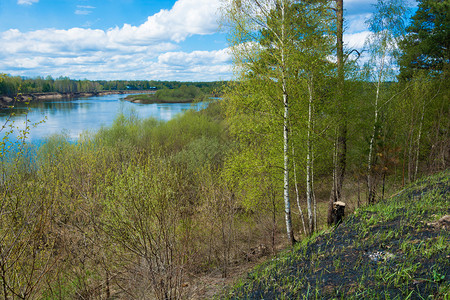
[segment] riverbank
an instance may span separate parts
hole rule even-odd
[[[153,104],[154,103],[188,103],[205,101],[213,95],[210,92],[203,90],[199,87],[182,85],[180,88],[168,89],[162,89],[152,93],[142,93],[139,95],[130,95],[125,98],[125,100],[135,103]]]
[[[20,103],[27,102],[35,102],[52,100],[67,99],[84,97],[103,96],[117,94],[130,94],[153,93],[156,91],[150,90],[117,90],[115,91],[104,91],[84,92],[80,92],[60,93],[56,92],[42,93],[37,93],[21,94],[17,95],[13,98],[8,96],[0,95],[0,108],[6,108],[12,106],[16,101]]]
[[[47,139],[48,136],[64,132],[69,135],[70,141],[76,141],[83,132],[88,131],[94,132],[98,130],[103,126],[110,126],[117,117],[122,114],[129,115],[133,110],[133,114],[143,119],[152,118],[162,121],[168,121],[177,115],[181,114],[190,109],[196,110],[200,110],[209,104],[205,103],[183,103],[144,105],[136,106],[137,104],[122,100],[127,95],[119,94],[110,95],[64,99],[35,101],[28,104],[16,102],[13,109],[0,109],[0,124],[3,125],[8,122],[14,123],[15,128],[14,133],[10,138],[14,140],[20,132],[16,127],[23,128],[25,120],[29,120],[28,124],[40,124],[35,127],[30,127],[30,132],[27,139],[30,142],[39,144]],[[0,134],[0,141],[7,132],[3,130]],[[46,118],[44,123],[39,123]]]

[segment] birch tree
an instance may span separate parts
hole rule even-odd
[[[379,122],[380,112],[393,98],[387,99],[382,94],[383,83],[390,79],[394,79],[393,67],[394,65],[394,60],[398,53],[398,43],[404,34],[404,17],[406,10],[402,0],[378,0],[375,14],[367,21],[371,33],[366,42],[370,55],[370,59],[366,67],[368,71],[369,80],[373,82],[375,89],[375,97],[373,105],[373,117],[372,130],[369,143],[369,150],[367,166],[368,203],[373,203],[375,200],[375,186],[373,172],[375,158],[374,154],[377,134],[380,126]]]
[[[289,192],[290,188],[289,167],[289,107],[290,97],[289,93],[292,83],[292,73],[291,68],[293,56],[292,37],[293,39],[292,25],[289,21],[289,9],[294,1],[287,0],[244,0],[240,1],[236,0],[231,2],[225,9],[225,18],[231,28],[230,39],[236,74],[239,81],[246,83],[259,81],[258,86],[267,92],[267,88],[273,89],[268,96],[261,99],[250,97],[261,105],[265,106],[260,113],[269,114],[280,126],[276,126],[282,134],[282,163],[281,167],[283,174],[283,190],[284,210],[287,238],[290,244],[294,244],[295,240],[292,226],[292,222]],[[266,134],[276,134],[276,128],[272,129],[265,127]],[[234,108],[230,108],[227,113],[232,112]]]
[[[312,233],[317,227],[317,215],[316,211],[317,205],[315,201],[314,190],[314,158],[316,139],[315,127],[317,111],[317,103],[324,89],[323,84],[329,82],[332,64],[328,61],[327,56],[332,53],[333,41],[331,26],[329,20],[332,20],[331,10],[329,5],[329,1],[315,1],[309,2],[303,1],[296,4],[295,8],[296,12],[294,16],[295,23],[297,27],[297,35],[295,39],[295,45],[297,52],[296,64],[297,74],[297,81],[300,88],[298,99],[299,105],[305,107],[297,110],[306,116],[303,124],[296,124],[299,129],[297,138],[298,142],[304,145],[306,139],[305,160],[306,198],[309,232]]]
[[[228,95],[227,108],[228,118],[231,124],[231,130],[247,148],[242,152],[248,152],[249,145],[255,145],[255,151],[266,149],[260,164],[266,164],[269,159],[273,176],[277,176],[277,170],[282,170],[284,210],[287,236],[291,245],[295,242],[292,226],[290,200],[290,170],[293,163],[291,156],[292,138],[299,139],[295,135],[293,126],[304,126],[297,121],[306,116],[309,128],[303,138],[308,141],[309,146],[306,151],[307,169],[307,198],[309,227],[312,232],[314,220],[312,211],[313,191],[313,169],[312,138],[313,108],[315,84],[321,76],[316,70],[318,65],[326,64],[325,56],[329,54],[328,43],[329,34],[324,34],[328,29],[323,18],[327,10],[328,1],[246,0],[248,1],[233,1],[226,9],[226,20],[231,28],[231,46],[237,80],[239,82]],[[301,109],[308,106],[306,113]]]

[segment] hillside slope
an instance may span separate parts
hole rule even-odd
[[[373,206],[358,210],[337,228],[322,232],[299,244],[291,251],[287,251],[257,268],[244,279],[220,297],[230,299],[307,299],[311,298],[330,299],[450,299],[450,217],[444,217],[450,215],[450,170],[443,172],[419,181],[388,199]]]

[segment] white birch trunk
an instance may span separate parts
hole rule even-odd
[[[312,103],[313,99],[312,84],[312,80],[308,80],[309,101],[308,110],[308,121],[307,144],[307,161],[306,170],[307,168],[306,181],[307,184],[306,189],[307,207],[308,213],[309,231],[311,234],[314,230],[314,224],[312,208],[312,167],[312,145],[311,141],[312,119]]]
[[[420,147],[420,143],[422,131],[424,117],[425,111],[425,101],[423,101],[423,104],[421,118],[419,126],[419,130],[417,139],[417,143],[416,148],[417,148],[416,155],[415,169],[414,176],[414,180],[418,179],[417,178],[418,168],[419,163]]]
[[[291,213],[289,191],[289,125],[289,110],[287,88],[286,76],[285,72],[286,68],[285,47],[285,8],[284,1],[280,1],[281,7],[282,19],[281,38],[280,42],[281,54],[281,64],[282,80],[283,100],[284,110],[283,127],[283,135],[284,149],[283,153],[284,159],[284,182],[283,195],[285,206],[285,218],[287,234],[288,239],[292,245],[296,242],[293,234],[291,217]]]
[[[368,185],[368,202],[373,204],[375,195],[374,194],[374,180],[372,174],[372,169],[374,161],[373,156],[374,146],[376,134],[376,125],[378,121],[379,104],[379,97],[383,71],[384,69],[385,58],[383,55],[382,59],[382,63],[379,71],[377,84],[376,89],[375,105],[374,118],[372,133],[369,146],[368,167],[367,181]]]
[[[311,185],[313,201],[314,210],[313,213],[314,223],[314,227],[317,231],[318,226],[317,223],[317,204],[315,195],[314,180],[314,159],[315,161],[314,155],[314,151],[312,151],[311,171],[311,179],[312,177]]]
[[[289,115],[288,102],[288,96],[284,91],[283,95],[284,111],[284,129],[283,127],[284,137],[284,189],[283,189],[285,208],[285,216],[287,235],[289,241],[293,244],[295,243],[292,227],[291,214],[290,202],[289,193],[289,160],[288,153],[289,149],[288,144],[289,140],[288,133],[288,119]]]
[[[291,143],[293,158],[293,165],[294,179],[296,195],[296,200],[302,223],[303,227],[304,234],[307,235],[306,225],[305,224],[304,215],[301,207],[300,200],[300,196],[297,184],[298,184],[296,173],[296,172],[295,153],[293,145]]]

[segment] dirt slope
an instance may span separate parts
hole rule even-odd
[[[238,299],[403,299],[450,299],[450,170],[441,173],[422,179],[384,202],[358,210],[338,227],[320,233],[296,246],[293,250],[287,251],[258,267],[244,279],[217,298]]]

